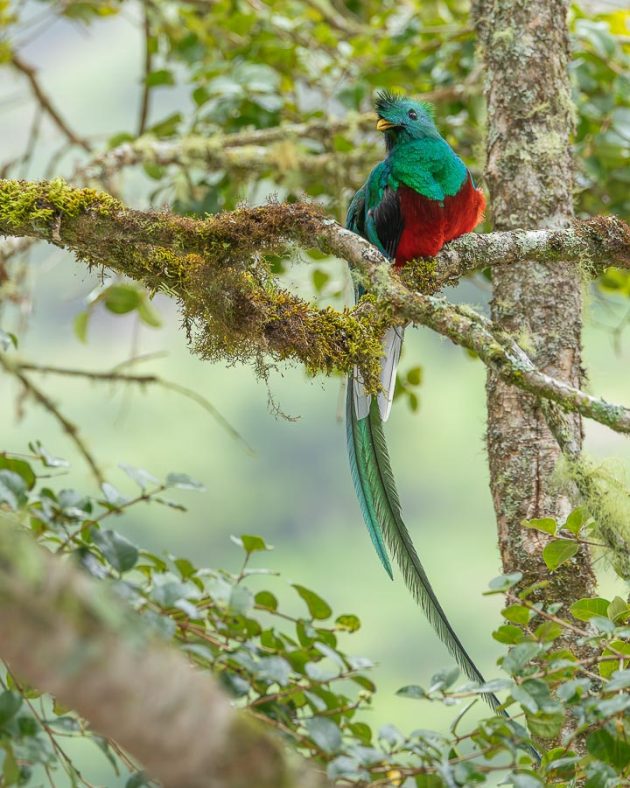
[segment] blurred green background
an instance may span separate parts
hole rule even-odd
[[[3,303],[1,328],[19,334],[19,356],[51,365],[104,370],[138,353],[164,354],[136,366],[136,372],[154,373],[204,394],[256,451],[253,458],[195,403],[157,387],[140,390],[48,376],[44,385],[98,456],[109,480],[128,493],[133,485],[116,464],[122,462],[143,467],[158,475],[181,470],[206,484],[207,493],[179,496],[189,511],[182,515],[157,506],[134,509],[115,526],[137,545],[193,558],[196,564],[236,569],[240,556],[228,535],[255,532],[276,547],[257,561],[282,573],[275,585],[284,597],[292,596],[287,583],[298,581],[324,595],[337,613],[354,612],[363,620],[362,630],[345,641],[345,650],[375,659],[374,678],[379,688],[371,719],[374,725],[392,721],[402,729],[446,726],[451,716],[446,709],[395,697],[396,688],[409,683],[426,684],[435,670],[452,661],[397,577],[393,584],[382,571],[363,524],[348,471],[343,427],[338,418],[341,379],[307,379],[302,370],[283,365],[271,373],[268,390],[249,369],[204,363],[189,354],[174,304],[162,295],[153,301],[165,324],[158,331],[139,324],[135,316],[117,317],[97,307],[89,327],[87,345],[73,335],[73,320],[100,279],[65,253],[41,243],[31,251],[26,273],[32,293],[32,312]],[[498,623],[499,597],[482,597],[487,581],[500,572],[484,442],[484,366],[425,329],[408,330],[402,367],[423,366],[419,411],[414,413],[400,400],[387,426],[392,461],[408,525],[438,595],[462,639],[488,679],[500,674],[494,662],[501,649],[489,634]],[[103,142],[135,120],[141,87],[142,37],[138,7],[129,3],[120,14],[87,28],[63,17],[20,48],[25,58],[39,68],[41,81],[73,127]],[[590,290],[583,350],[590,390],[618,402],[630,403],[630,331],[613,341],[612,328],[623,320],[629,301]],[[72,471],[53,482],[95,492],[94,482],[69,440],[45,411],[31,401],[21,401],[15,380],[0,379],[2,448],[20,453],[33,438],[72,462]],[[6,69],[0,71],[0,137],[4,161],[21,154],[34,108],[20,78]],[[599,425],[586,422],[586,449],[595,459],[613,458],[628,467],[630,443]],[[177,109],[190,112],[190,101],[182,89],[155,90],[152,111],[157,118]],[[490,293],[486,280],[474,279],[447,293],[449,298],[485,308]],[[56,130],[47,123],[26,177],[42,177],[44,162],[60,141]],[[151,182],[136,172],[127,178],[125,194],[131,204],[143,205]],[[604,597],[619,592],[619,582],[600,559],[597,563]],[[85,754],[92,780],[113,785],[108,768]],[[289,274],[293,285],[309,292],[311,270],[295,265]],[[334,260],[324,264],[341,287],[345,274]],[[268,394],[295,421],[276,417],[268,405]],[[71,152],[59,169],[70,174],[78,157]]]

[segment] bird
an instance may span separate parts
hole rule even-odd
[[[377,131],[384,133],[386,156],[373,169],[350,203],[346,218],[346,227],[370,242],[397,268],[418,257],[434,257],[447,242],[473,230],[483,218],[486,203],[483,192],[475,186],[472,176],[464,163],[438,131],[432,106],[397,93],[382,90],[376,96]],[[415,549],[402,517],[399,499],[389,459],[383,426],[390,414],[405,327],[397,326],[387,330],[383,339],[383,357],[380,370],[380,390],[374,397],[366,391],[359,370],[355,368],[349,376],[346,399],[346,424],[348,452],[352,477],[362,513],[375,549],[388,575],[394,579],[388,550],[396,561],[406,584],[440,638],[468,678],[482,685],[486,682],[460,641],[437,598]],[[501,702],[488,692],[484,697],[495,710]],[[365,293],[361,286],[355,285],[356,301]]]

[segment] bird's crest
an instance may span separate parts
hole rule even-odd
[[[384,90],[377,91],[375,102],[375,110],[379,116],[383,116],[393,109],[406,102],[411,101],[416,105],[419,105],[429,116],[433,121],[435,117],[435,111],[433,105],[424,101],[418,101],[411,99],[396,91]]]

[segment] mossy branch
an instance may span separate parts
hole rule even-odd
[[[70,250],[90,265],[101,265],[145,283],[150,289],[167,291],[179,298],[193,348],[202,358],[253,361],[262,367],[266,358],[299,360],[310,373],[348,372],[356,363],[372,391],[377,390],[382,334],[386,326],[412,321],[426,326],[475,351],[484,362],[512,384],[622,432],[630,432],[630,410],[591,396],[538,370],[512,338],[498,332],[493,324],[471,310],[453,306],[431,295],[444,281],[452,281],[458,266],[462,272],[526,259],[588,262],[593,269],[614,264],[630,266],[630,229],[615,217],[598,218],[561,230],[471,234],[453,242],[432,261],[418,261],[394,276],[385,258],[369,243],[323,215],[317,206],[305,203],[265,205],[216,215],[200,220],[164,213],[133,211],[107,194],[67,186],[62,180],[38,183],[0,180],[0,234],[43,239]],[[372,294],[350,310],[320,309],[275,284],[263,255],[285,251],[290,244],[323,250],[347,261]]]
[[[80,713],[98,732],[112,738],[142,763],[148,772],[166,787],[201,788],[211,785],[239,788],[250,784],[266,788],[281,788],[316,783],[310,770],[297,777],[288,772],[281,744],[245,713],[236,711],[212,677],[192,669],[183,656],[151,633],[143,619],[125,607],[105,583],[96,582],[64,560],[39,547],[4,516],[0,518],[0,631],[12,635],[0,638],[0,656],[16,674],[40,690],[53,694],[60,702]]]

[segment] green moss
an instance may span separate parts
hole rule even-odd
[[[10,227],[37,226],[50,223],[53,218],[66,216],[74,217],[89,210],[107,214],[123,209],[123,205],[108,194],[90,189],[78,189],[70,187],[61,178],[48,182],[0,181],[0,223]]]
[[[560,488],[572,483],[579,491],[583,504],[590,515],[595,521],[595,533],[605,546],[604,554],[619,576],[630,581],[630,490],[625,470],[617,463],[610,461],[606,463],[597,464],[582,456],[577,460],[563,460],[556,470],[556,482]]]
[[[435,292],[439,289],[439,285],[437,281],[437,265],[434,259],[418,258],[408,262],[398,271],[400,278],[404,285],[411,289],[426,294],[431,294]]]
[[[368,298],[355,308],[341,311],[320,309],[277,285],[264,255],[282,252],[293,239],[303,244],[312,243],[321,229],[322,209],[311,204],[271,204],[208,217],[205,221],[164,213],[131,211],[107,194],[69,187],[62,179],[46,183],[0,181],[0,227],[15,227],[25,234],[33,234],[65,245],[90,266],[100,265],[144,283],[152,291],[162,290],[176,296],[183,310],[185,328],[194,351],[206,359],[250,363],[264,376],[270,361],[290,359],[302,362],[309,373],[348,372],[355,364],[359,366],[370,391],[378,390],[381,353],[381,338],[390,321],[387,311]],[[425,264],[424,277],[428,282],[432,263]],[[90,221],[96,216],[104,221]]]

